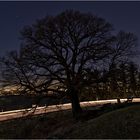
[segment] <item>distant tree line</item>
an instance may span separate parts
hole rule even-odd
[[[96,69],[94,73],[93,71],[93,75],[96,75],[96,79],[97,81],[90,86],[84,88],[80,97],[81,100],[95,100],[102,99],[121,98],[126,98],[131,96],[135,97],[139,97],[140,95],[140,73],[138,65],[137,65],[133,62],[123,62],[118,65],[117,64],[113,66],[110,72],[104,70],[101,72],[97,70]],[[103,76],[105,78],[101,79],[99,79]],[[106,73],[107,75],[109,72],[109,74],[106,78]],[[95,76],[94,77],[95,79]]]

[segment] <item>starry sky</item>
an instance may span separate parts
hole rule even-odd
[[[68,1],[51,1],[53,2],[45,1],[40,2],[38,1],[29,1],[31,2],[26,1],[22,2],[18,1],[4,2],[0,1],[0,55],[4,55],[7,51],[18,49],[20,48],[20,42],[21,44],[20,36],[20,32],[22,28],[26,25],[30,25],[36,21],[36,19],[39,19],[47,15],[54,15],[58,14],[67,9],[80,10],[78,11],[85,12],[89,12],[97,15],[101,17],[106,19],[109,22],[113,24],[115,30],[119,31],[120,30],[128,31],[132,32],[137,35],[140,40],[140,1],[136,1],[134,2],[130,1],[124,2],[119,1],[115,2],[111,1],[97,1],[99,2],[91,1],[88,2],[84,1]]]

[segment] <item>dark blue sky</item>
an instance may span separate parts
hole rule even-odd
[[[45,1],[39,2],[22,2],[17,1],[13,2],[0,2],[0,55],[2,55],[7,51],[19,48],[20,44],[19,36],[20,37],[19,31],[26,25],[30,25],[30,24],[35,22],[35,20],[45,16],[46,15],[54,15],[59,13],[65,10],[66,9],[71,9],[78,10],[84,12],[90,12],[104,18],[109,22],[113,24],[115,29],[118,30],[122,30],[129,31],[135,33],[138,37],[140,40],[140,2],[120,2],[122,1],[115,2],[111,1],[105,2],[96,2],[92,1],[88,2],[78,2],[80,1],[75,2],[73,1],[69,2],[65,1],[59,2],[53,2],[55,1],[49,2]]]

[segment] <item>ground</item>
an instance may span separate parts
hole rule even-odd
[[[140,128],[139,130],[140,124],[140,104],[130,104],[110,105],[108,104],[103,108],[99,110],[92,110],[92,113],[88,113],[88,115],[84,118],[78,121],[75,121],[72,117],[71,110],[58,112],[51,113],[44,115],[37,116],[26,118],[18,119],[2,122],[0,122],[0,137],[1,139],[5,138],[6,139],[11,138],[15,139],[16,138],[27,138],[25,139],[32,138],[78,138],[108,138],[106,139],[113,138],[111,139],[118,138],[120,139],[125,138],[140,138]],[[99,114],[97,115],[93,114],[95,113]]]

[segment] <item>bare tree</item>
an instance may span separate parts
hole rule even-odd
[[[12,51],[5,56],[6,57],[1,58],[1,62],[4,63],[0,66],[3,66],[2,71],[2,77],[1,81],[2,85],[0,86],[4,87],[7,86],[11,86],[15,88],[19,94],[27,94],[35,96],[37,96],[36,104],[38,104],[41,100],[41,99],[45,97],[56,98],[61,98],[57,96],[59,95],[57,94],[55,94],[54,91],[61,92],[56,89],[50,87],[52,87],[58,84],[57,83],[53,81],[53,79],[48,76],[47,75],[46,71],[37,67],[28,62],[28,61],[24,56],[24,52],[21,48],[19,55],[16,51]],[[50,90],[51,94],[47,94]]]
[[[138,70],[138,66],[132,62],[131,61],[128,65],[128,69],[129,83],[129,90],[132,95],[136,95],[137,85],[137,78]]]
[[[117,36],[112,36],[112,25],[107,22],[103,19],[91,14],[87,14],[81,13],[77,11],[68,10],[56,16],[48,16],[38,21],[34,24],[30,26],[27,26],[21,31],[23,42],[21,50],[19,54],[22,59],[24,64],[20,64],[20,66],[13,68],[19,71],[13,74],[18,78],[20,73],[22,73],[21,77],[23,76],[24,81],[19,81],[22,86],[25,80],[27,84],[28,81],[27,75],[33,75],[32,80],[28,80],[32,83],[28,84],[32,88],[36,82],[36,76],[42,77],[45,81],[36,88],[40,90],[44,86],[46,86],[45,91],[55,81],[62,85],[70,99],[72,104],[72,110],[74,117],[78,117],[82,110],[80,106],[79,99],[80,90],[94,82],[93,78],[87,78],[89,74],[89,69],[92,73],[96,69],[101,69],[101,66],[108,61],[113,63],[121,57],[122,57],[122,53],[126,57],[128,52],[130,52],[130,48],[135,47],[135,38],[133,34],[129,34],[122,32]],[[22,66],[24,70],[21,69],[21,65]],[[28,72],[27,73],[26,68],[28,68]],[[33,81],[35,82],[33,85]]]

